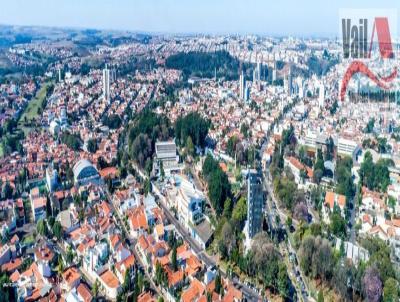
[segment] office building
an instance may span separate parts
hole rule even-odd
[[[356,142],[352,140],[343,138],[339,138],[338,140],[337,147],[338,154],[340,155],[353,157],[356,156],[360,148]]]
[[[174,140],[170,141],[162,141],[156,142],[155,146],[156,156],[155,165],[155,169],[159,171],[161,163],[162,163],[164,171],[167,176],[172,172],[176,172],[182,169],[182,167],[179,163],[179,155],[177,155],[177,150],[176,145]]]

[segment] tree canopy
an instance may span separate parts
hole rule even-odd
[[[208,185],[208,195],[213,206],[217,214],[220,215],[222,214],[224,208],[224,204],[225,200],[231,196],[231,187],[227,175],[222,170],[217,161],[209,154],[208,154],[204,162],[202,170],[204,176],[207,181]]]
[[[205,146],[205,140],[208,133],[210,122],[203,118],[199,113],[195,112],[191,112],[185,116],[180,116],[177,120],[175,124],[175,133],[177,142],[182,146],[186,144],[189,137],[191,138],[191,140],[196,146],[203,147]]]

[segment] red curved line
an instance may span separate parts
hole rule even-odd
[[[397,73],[397,67],[395,67],[392,73],[389,75],[385,77],[380,77],[381,80],[387,82],[391,82],[395,77],[396,79]]]
[[[378,78],[363,62],[359,61],[353,61],[350,65],[346,71],[342,80],[342,84],[340,94],[340,100],[343,101],[346,93],[348,84],[355,73],[361,73],[365,75],[369,78],[382,89],[388,89],[389,87],[383,82],[389,82],[393,80],[397,75],[397,69],[394,70],[389,76],[385,77]]]

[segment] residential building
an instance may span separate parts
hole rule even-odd
[[[110,97],[110,71],[107,67],[107,65],[106,65],[104,70],[103,68],[103,98],[107,101],[109,101]]]
[[[262,230],[263,210],[264,200],[263,196],[263,192],[262,177],[258,171],[254,170],[248,170],[247,179],[247,231],[247,235],[251,240],[256,234]]]

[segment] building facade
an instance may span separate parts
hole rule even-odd
[[[263,195],[262,176],[255,170],[248,170],[247,187],[247,218],[248,228],[247,230],[249,238],[253,238],[256,234],[262,230],[263,208]]]

